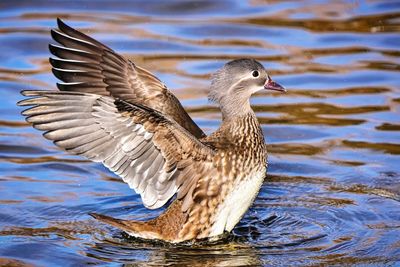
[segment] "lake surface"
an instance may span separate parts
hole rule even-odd
[[[390,266],[400,265],[400,1],[272,1],[250,0],[246,1],[101,1],[0,1],[0,89],[2,101],[0,110],[0,265],[29,266],[123,265],[136,266],[158,265],[221,266],[339,265]],[[230,59],[252,57],[262,62],[273,78],[289,90],[287,94],[265,93],[254,96],[252,102],[265,134],[269,151],[269,171],[263,187],[253,206],[226,240],[212,245],[185,246],[143,242],[130,238],[114,228],[95,221],[87,213],[96,212],[116,217],[142,220],[152,218],[162,211],[145,209],[139,197],[128,186],[102,166],[64,152],[42,137],[40,132],[31,128],[20,114],[22,109],[14,104],[23,97],[18,92],[23,89],[55,89],[56,78],[51,74],[47,44],[51,42],[49,31],[55,26],[57,16],[157,74],[178,97],[195,121],[209,134],[220,124],[220,112],[206,100],[210,74]]]

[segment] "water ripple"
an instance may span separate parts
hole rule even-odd
[[[0,113],[0,208],[0,265],[31,266],[103,264],[135,266],[161,265],[198,266],[285,266],[376,265],[395,266],[400,260],[400,178],[399,154],[400,72],[400,5],[395,1],[312,1],[306,4],[301,1],[174,1],[94,1],[90,2],[68,1],[59,2],[39,0],[34,5],[28,1],[0,1],[0,87],[4,95]],[[51,41],[49,30],[55,26],[55,17],[60,17],[100,40],[140,65],[153,71],[177,95],[194,119],[209,133],[219,126],[220,114],[214,104],[208,102],[207,95],[211,74],[228,60],[245,57],[252,57],[262,62],[274,78],[289,89],[287,94],[260,93],[253,97],[252,103],[263,129],[268,144],[269,158],[268,175],[255,203],[231,234],[216,243],[184,244],[174,245],[131,238],[115,229],[93,220],[87,213],[98,212],[121,218],[146,220],[157,216],[161,210],[148,210],[141,204],[140,197],[105,168],[77,156],[71,156],[44,139],[39,132],[30,128],[19,113],[23,110],[14,104],[23,97],[18,92],[23,89],[54,89],[56,80],[50,72],[48,45]]]

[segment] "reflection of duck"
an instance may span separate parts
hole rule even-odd
[[[144,222],[121,220],[93,213],[95,218],[115,226],[134,236],[151,239],[160,239],[173,242],[217,236],[226,231],[231,231],[252,203],[263,181],[266,170],[266,152],[263,135],[256,117],[249,104],[249,99],[252,94],[263,89],[284,91],[283,87],[271,80],[263,66],[257,61],[250,59],[234,60],[224,65],[213,77],[209,98],[220,105],[223,117],[222,126],[209,137],[194,123],[176,98],[157,77],[119,55],[101,43],[68,26],[59,20],[59,30],[52,30],[52,37],[62,46],[50,45],[50,51],[59,59],[51,59],[54,74],[64,82],[57,85],[61,91],[23,91],[24,95],[30,97],[18,104],[33,107],[22,112],[36,129],[47,131],[44,136],[68,151],[102,163],[118,175],[141,196],[145,206],[152,209],[161,207],[176,194],[176,199],[165,212],[156,219]]]
[[[93,242],[91,246],[86,248],[85,252],[89,257],[98,259],[104,261],[116,261],[117,258],[125,267],[136,266],[148,266],[150,262],[154,266],[191,266],[195,267],[199,266],[203,267],[212,266],[265,266],[265,264],[273,266],[269,258],[260,259],[260,248],[256,247],[252,244],[239,243],[230,238],[215,242],[203,244],[182,245],[178,244],[171,245],[155,242],[145,242],[131,238],[125,239],[120,239],[119,237],[115,238],[109,238],[99,241]]]

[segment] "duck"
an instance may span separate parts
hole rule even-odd
[[[28,107],[21,113],[33,127],[44,132],[43,136],[65,151],[103,164],[122,179],[140,196],[144,206],[149,209],[157,209],[169,205],[160,216],[147,221],[124,220],[97,213],[89,213],[95,219],[115,227],[136,238],[176,243],[216,238],[232,231],[255,200],[267,173],[267,150],[262,130],[250,103],[250,97],[257,92],[268,90],[286,92],[285,88],[273,80],[259,61],[249,58],[235,59],[226,63],[212,75],[208,98],[219,107],[222,114],[222,123],[216,131],[208,135],[192,120],[179,101],[163,82],[150,72],[117,53],[107,46],[57,19],[58,29],[51,29],[51,35],[56,44],[49,44],[49,50],[55,57],[49,58],[53,73],[60,81],[57,85],[58,90],[25,90],[20,93],[25,97],[17,105]]]

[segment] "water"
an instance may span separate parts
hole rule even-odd
[[[70,266],[88,264],[145,266],[149,263],[156,265],[225,266],[252,265],[343,265],[392,266],[400,264],[400,53],[400,2],[396,1],[250,1],[147,1],[143,3],[131,1],[90,1],[84,3],[68,1],[0,1],[0,86],[2,98],[0,128],[0,265]],[[285,94],[265,93],[255,96],[252,101],[268,142],[270,167],[267,178],[255,203],[228,239],[214,245],[178,246],[143,242],[129,238],[117,230],[91,219],[88,212],[97,212],[121,218],[146,219],[156,216],[160,211],[145,210],[138,197],[117,177],[101,166],[61,151],[24,121],[16,104],[21,89],[55,89],[56,78],[51,75],[47,46],[51,41],[49,31],[55,24],[56,16],[90,34],[142,66],[155,72],[181,100],[195,121],[209,133],[218,127],[221,115],[207,100],[206,95],[210,74],[231,58],[254,57],[266,66],[273,78],[290,90]]]

